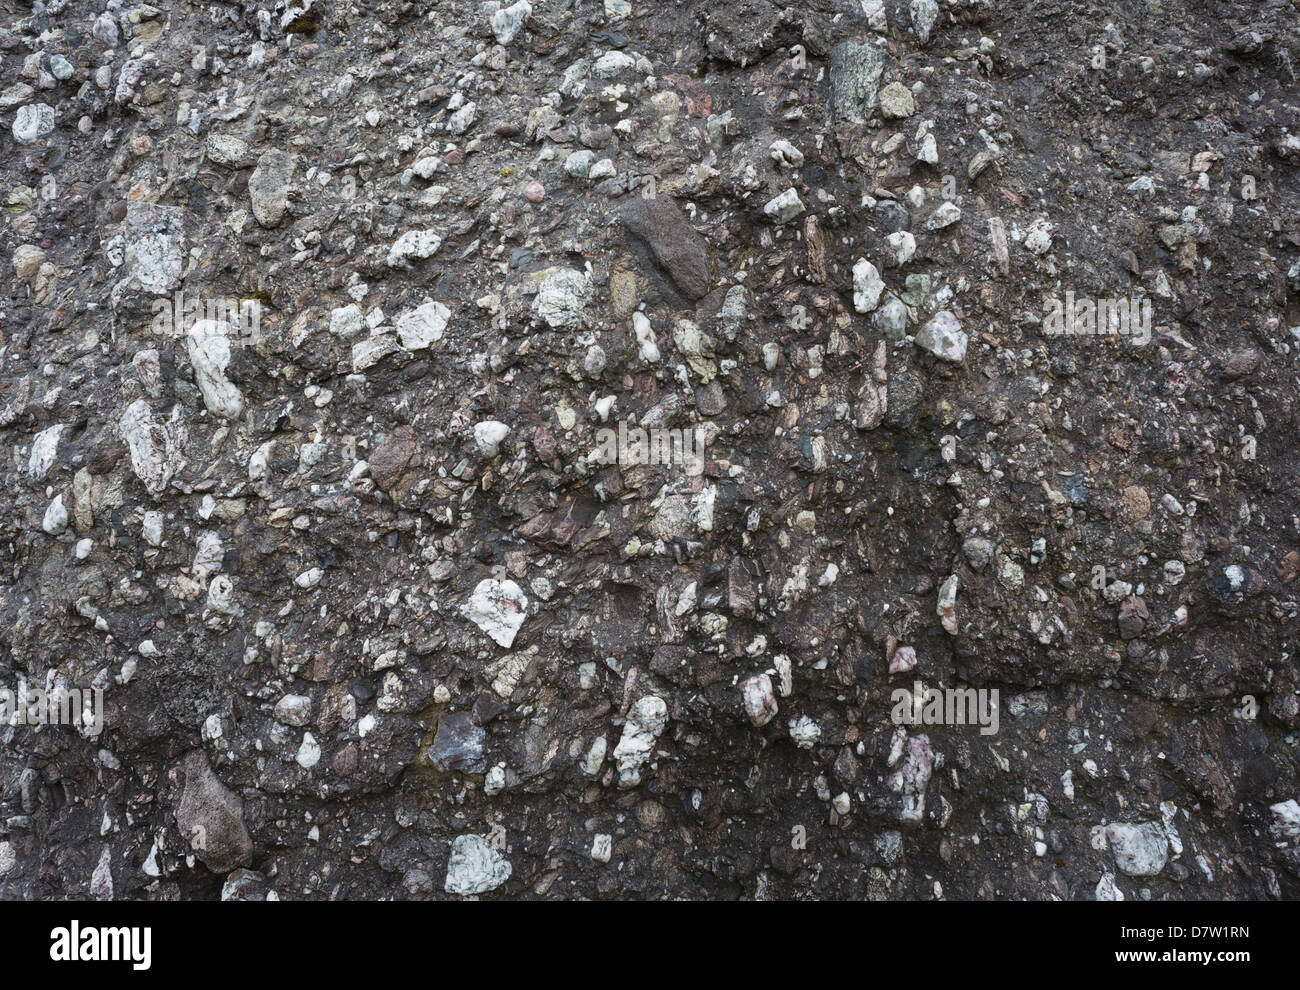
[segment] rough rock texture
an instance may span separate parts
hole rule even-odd
[[[207,758],[201,750],[188,753],[181,767],[185,783],[175,811],[175,821],[181,835],[187,838],[197,858],[214,873],[224,874],[251,861],[253,846],[243,819],[243,801],[220,781],[209,765]]]
[[[673,289],[692,302],[704,297],[710,290],[707,244],[668,197],[657,197],[653,199],[631,196],[623,207],[621,215],[630,247],[649,276],[666,276],[670,284],[669,292]]]
[[[36,899],[825,898],[1207,899],[1300,897],[1297,360],[1300,343],[1300,17],[1286,0],[732,2],[281,0],[160,4],[43,0],[0,9],[0,444],[0,687],[103,690],[103,726],[0,724],[0,897]],[[998,691],[996,727],[925,718],[928,688]],[[1064,330],[1061,301],[1095,331]]]

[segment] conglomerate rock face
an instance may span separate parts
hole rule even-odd
[[[1300,896],[1297,350],[1300,346],[1300,15],[1286,2],[992,0],[438,2],[29,0],[6,7],[0,29],[1,310],[0,896],[31,899],[822,898],[1292,898]]]

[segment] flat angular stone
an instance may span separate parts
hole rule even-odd
[[[480,726],[475,724],[468,713],[445,715],[441,720],[433,743],[427,753],[434,766],[443,771],[458,771],[468,773],[482,773],[486,771],[485,749],[486,731]]]
[[[864,124],[876,105],[880,80],[886,61],[885,52],[873,45],[861,45],[845,41],[833,49],[831,55],[829,84],[830,88],[830,112],[834,118]]]
[[[665,278],[679,294],[692,302],[708,294],[710,283],[707,245],[674,203],[666,197],[647,199],[638,197],[630,200],[623,208],[622,219],[630,247],[639,260],[656,274]]]

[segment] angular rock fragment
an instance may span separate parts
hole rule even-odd
[[[243,818],[243,800],[222,783],[212,770],[204,753],[200,749],[188,753],[180,767],[184,777],[183,790],[175,811],[176,825],[198,859],[213,872],[223,875],[238,867],[249,865],[252,859],[253,845]]]
[[[479,582],[469,600],[462,608],[461,613],[501,646],[510,647],[519,629],[525,620],[528,603],[526,596],[515,582],[511,580],[486,579]]]
[[[215,415],[230,419],[238,418],[245,404],[238,388],[228,380],[225,373],[231,359],[230,325],[222,321],[199,320],[186,333],[186,347],[206,408]]]
[[[798,748],[808,750],[814,748],[821,736],[821,729],[815,721],[806,715],[801,715],[789,720],[790,737]]]
[[[136,287],[145,292],[162,295],[179,288],[185,265],[186,241],[185,232],[186,218],[183,210],[175,208],[135,203],[128,206],[123,233],[122,260],[123,278],[113,293],[115,303],[127,288]]]
[[[745,680],[741,685],[743,701],[746,713],[753,725],[759,727],[765,725],[773,719],[779,710],[770,677],[766,674],[759,674]]]
[[[903,750],[903,762],[889,778],[889,785],[892,791],[900,795],[899,814],[900,820],[906,823],[918,823],[923,820],[926,803],[926,790],[934,769],[935,758],[927,735],[921,734],[906,738]]]
[[[872,360],[871,373],[866,378],[858,395],[855,424],[859,430],[871,430],[880,426],[884,420],[888,410],[888,398],[887,349],[885,341],[881,340],[877,344]]]
[[[543,273],[538,292],[533,304],[534,314],[549,326],[556,329],[577,325],[582,321],[584,313],[594,294],[590,279],[582,272],[566,268],[552,268]]]
[[[464,834],[456,837],[452,842],[444,888],[447,893],[468,896],[478,895],[495,889],[505,883],[511,876],[512,866],[485,838],[475,834]]]
[[[1149,618],[1149,613],[1145,604],[1141,598],[1136,596],[1128,596],[1121,601],[1118,617],[1118,624],[1121,637],[1126,640],[1136,639],[1142,633]]]
[[[877,268],[865,259],[859,259],[855,264],[853,270],[854,308],[858,313],[867,313],[875,310],[885,286]]]
[[[944,361],[959,364],[965,360],[968,338],[954,314],[948,311],[940,311],[926,323],[916,335],[915,341],[918,346]]]
[[[1108,872],[1103,875],[1096,885],[1093,898],[1097,901],[1104,901],[1115,902],[1124,900],[1124,894],[1117,884],[1114,874]]]
[[[886,57],[882,49],[873,45],[844,42],[832,49],[829,70],[830,109],[832,117],[857,123],[865,123],[876,105],[880,79],[884,69]]]
[[[15,116],[11,130],[14,140],[20,144],[31,145],[54,130],[55,122],[55,109],[44,102],[21,107]]]
[[[958,630],[956,611],[956,597],[958,589],[958,578],[955,574],[949,576],[940,587],[936,610],[945,631],[950,635],[958,635]]]
[[[433,256],[441,245],[443,239],[433,230],[411,230],[401,235],[389,248],[386,260],[390,268],[409,268],[414,261],[423,260]]]
[[[519,33],[525,21],[532,13],[532,5],[526,0],[520,0],[512,5],[499,9],[491,15],[491,27],[498,44],[505,46],[510,45]]]
[[[119,423],[119,433],[129,449],[131,467],[151,495],[157,496],[163,492],[174,475],[184,464],[181,449],[185,434],[180,408],[176,407],[170,419],[164,422],[155,420],[147,402],[139,398],[126,409]]]
[[[378,487],[386,491],[393,487],[400,478],[416,450],[417,440],[415,432],[408,426],[403,425],[398,427],[375,448],[368,460],[371,476]]]
[[[35,482],[43,481],[57,460],[59,442],[62,434],[66,427],[61,424],[56,424],[41,431],[33,441],[29,454],[27,470],[29,479]]]
[[[262,154],[248,182],[248,188],[253,216],[262,227],[276,228],[283,220],[289,205],[289,186],[294,170],[294,160],[292,156],[277,149],[271,149]]]
[[[640,698],[629,710],[622,736],[613,753],[619,772],[619,787],[635,787],[641,782],[641,769],[649,759],[655,744],[667,724],[668,718],[667,706],[661,698],[652,695]]]
[[[710,286],[708,253],[706,244],[671,199],[661,196],[653,199],[633,198],[623,206],[621,216],[630,248],[646,268],[666,281],[668,288],[688,301],[698,300],[708,293]]]
[[[205,149],[208,159],[220,165],[229,166],[237,166],[245,160],[249,153],[249,143],[235,136],[214,133],[209,135],[205,145]]]
[[[487,457],[496,457],[500,451],[500,446],[510,433],[509,425],[493,420],[489,420],[475,424],[474,433],[475,443],[480,453]]]
[[[424,349],[443,338],[450,315],[450,308],[438,302],[429,302],[399,316],[395,324],[398,339],[404,348],[411,351]]]
[[[283,697],[277,702],[274,710],[276,719],[283,724],[292,727],[303,727],[310,721],[312,708],[311,699],[303,695],[290,694]]]
[[[788,189],[765,204],[763,212],[778,224],[783,224],[792,220],[804,211],[804,206],[794,189]]]
[[[925,224],[925,230],[933,231],[947,228],[959,222],[962,216],[961,208],[952,203],[946,201],[938,207]]]
[[[911,671],[915,668],[917,661],[915,649],[911,646],[905,645],[897,647],[889,664],[889,670],[891,674]]]
[[[360,373],[376,365],[384,358],[402,349],[393,333],[381,332],[373,335],[353,345],[351,351],[351,364],[354,373]]]
[[[441,720],[433,743],[428,750],[429,760],[441,771],[456,771],[473,774],[485,773],[487,767],[485,753],[486,732],[482,727],[474,724],[469,714],[458,713],[444,716]]]
[[[939,6],[937,0],[911,0],[909,7],[909,15],[914,32],[922,45],[928,44],[932,30],[939,16]]]
[[[882,112],[885,117],[891,119],[904,119],[912,116],[915,112],[915,106],[912,92],[899,83],[895,82],[884,87],[879,94],[879,98]]]
[[[1115,857],[1116,865],[1120,871],[1128,875],[1141,877],[1154,876],[1162,871],[1167,860],[1169,843],[1164,827],[1159,822],[1147,822],[1138,824],[1116,823],[1107,826],[1105,832]]]

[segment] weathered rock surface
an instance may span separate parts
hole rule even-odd
[[[631,3],[492,0],[168,4],[40,0],[0,12],[0,269],[6,276],[0,322],[0,688],[103,695],[102,720],[0,724],[0,897],[31,900],[756,899],[1296,900],[1300,895],[1297,439],[1300,434],[1300,25],[1287,2],[1080,4],[976,0]]]
[[[186,755],[181,767],[184,778],[183,789],[175,811],[175,820],[182,836],[186,837],[197,858],[215,873],[225,873],[251,862],[253,846],[243,818],[243,801],[215,775],[203,751],[195,751]]]
[[[710,289],[708,254],[706,243],[690,224],[677,206],[665,196],[651,199],[633,197],[624,205],[621,215],[631,249],[648,272],[667,279],[671,287],[691,302],[702,298]]]

